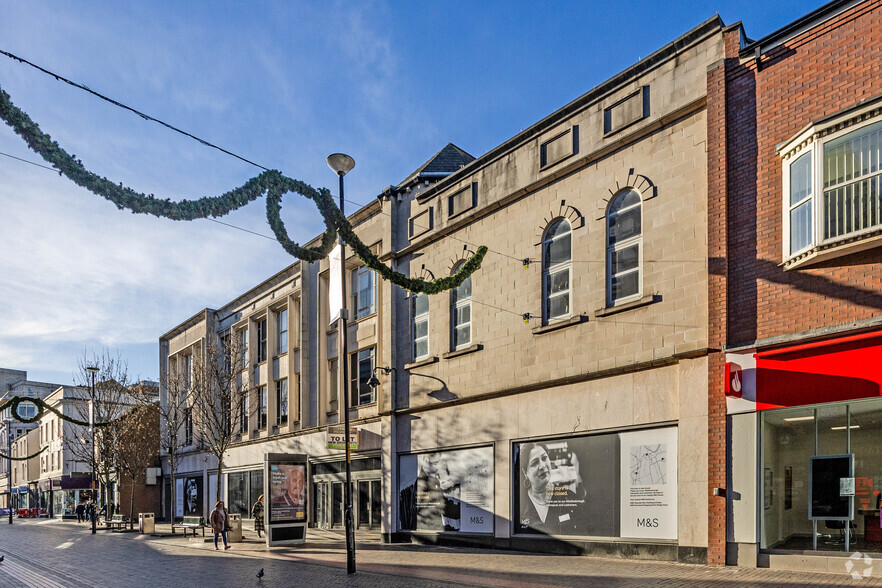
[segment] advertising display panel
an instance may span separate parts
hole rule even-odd
[[[302,522],[306,520],[306,464],[271,464],[269,471],[270,501],[268,521],[273,522]]]
[[[265,517],[267,546],[305,543],[307,520],[307,495],[306,491],[308,482],[307,456],[303,454],[284,454],[266,453],[264,457],[263,493],[268,498]]]
[[[514,443],[513,450],[513,532],[520,534],[536,534],[605,537],[677,539],[677,427]]]
[[[458,532],[467,533],[493,533],[493,494],[494,482],[493,447],[481,447],[469,449],[435,452],[416,455],[404,455],[399,457],[399,522],[401,530]]]
[[[853,520],[853,498],[854,494],[853,459],[853,454],[811,456],[809,474],[809,520],[831,520],[848,521]],[[845,481],[846,491],[843,493],[843,481]]]
[[[175,516],[179,517],[188,516],[203,516],[202,508],[203,496],[202,492],[203,488],[203,480],[201,476],[176,478],[176,501]]]
[[[665,428],[623,433],[619,433],[621,445],[621,537],[672,539],[677,539],[678,519],[677,428]]]

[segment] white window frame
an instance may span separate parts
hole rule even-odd
[[[288,308],[284,307],[278,309],[275,314],[276,324],[276,354],[280,355],[288,351]]]
[[[460,286],[451,290],[451,350],[457,350],[462,349],[471,345],[473,338],[472,301],[472,276],[468,276]],[[468,331],[469,335],[467,340],[457,341],[456,334],[458,328],[468,327]],[[469,310],[469,320],[459,323],[457,320],[458,311],[467,307]],[[470,292],[468,297],[462,298],[458,298],[458,291],[468,281],[470,285]],[[461,266],[457,266],[454,273],[459,270]]]
[[[626,187],[618,191],[609,202],[610,207],[615,200],[622,197],[629,192],[634,192],[638,197],[638,202],[615,212],[608,211],[605,216],[606,232],[606,292],[607,306],[612,307],[642,298],[643,292],[643,198],[641,193],[632,187]],[[610,221],[613,215],[617,216],[637,208],[640,213],[640,231],[637,235],[610,245]],[[612,265],[612,254],[636,246],[638,251],[637,258],[637,267],[614,275]],[[628,274],[637,272],[637,289],[636,293],[623,297],[613,298],[613,277]]]
[[[829,238],[824,238],[824,224],[826,219],[824,207],[824,149],[827,144],[850,134],[859,132],[865,127],[882,122],[882,116],[870,116],[870,111],[879,107],[878,101],[851,111],[837,118],[808,126],[778,149],[778,153],[782,160],[782,186],[781,203],[782,225],[782,264],[785,269],[792,269],[810,262],[816,262],[882,245],[882,219],[877,224]],[[790,212],[794,207],[790,206],[791,166],[808,152],[811,161],[811,241],[807,246],[797,251],[790,252],[791,232]],[[881,166],[865,178],[882,175]],[[842,185],[853,183],[860,180],[852,180]]]
[[[376,312],[376,277],[374,272],[365,266],[361,266],[351,271],[352,303],[352,307],[355,320],[369,316]],[[366,303],[362,295],[363,289],[359,287],[363,276],[370,280],[370,304]]]
[[[415,361],[427,358],[430,354],[429,335],[430,322],[429,315],[430,315],[429,306],[430,301],[427,294],[420,294],[411,297],[411,329],[412,351],[412,358]],[[427,303],[425,312],[417,315],[416,304],[418,299],[424,295]],[[426,326],[426,334],[420,338],[416,336],[417,326],[424,323]],[[425,354],[417,355],[417,349],[418,343],[426,342]]]
[[[543,323],[547,324],[570,318],[573,312],[573,274],[572,270],[573,230],[572,224],[565,218],[558,217],[552,220],[543,233],[540,252],[542,263],[542,311]],[[569,260],[548,266],[545,253],[546,244],[555,239],[547,237],[551,228],[558,221],[565,222],[569,230],[570,242],[570,253]],[[568,287],[566,291],[555,293],[553,297],[548,294],[548,284],[551,277],[565,271],[568,273]],[[569,301],[567,313],[551,317],[549,315],[549,300],[566,295]],[[562,238],[564,235],[559,235],[555,238]]]

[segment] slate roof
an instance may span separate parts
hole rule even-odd
[[[399,187],[404,187],[412,182],[425,178],[432,178],[436,179],[448,175],[457,171],[462,167],[474,160],[476,158],[450,142],[449,143],[435,154],[427,161],[399,184]]]

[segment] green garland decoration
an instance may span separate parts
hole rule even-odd
[[[91,424],[87,421],[83,421],[68,415],[65,415],[54,407],[46,403],[43,399],[34,397],[25,397],[15,396],[8,399],[0,405],[0,414],[9,407],[11,416],[20,422],[27,423],[33,423],[39,421],[44,415],[46,410],[51,412],[63,420],[82,426],[87,427]],[[37,409],[35,416],[31,417],[24,417],[18,413],[18,407],[22,402],[26,402],[35,405]],[[113,423],[112,419],[111,421],[92,423],[97,427],[102,427],[107,426]]]
[[[12,103],[9,95],[0,87],[0,116],[27,144],[36,153],[74,183],[114,203],[118,208],[175,220],[189,220],[223,216],[249,203],[266,193],[267,220],[277,240],[288,253],[297,258],[309,262],[314,262],[326,257],[334,246],[338,233],[342,239],[368,267],[380,274],[382,278],[414,293],[436,294],[458,286],[479,267],[487,249],[484,245],[453,275],[431,281],[409,277],[393,270],[380,261],[356,235],[349,221],[336,205],[328,189],[316,189],[303,182],[286,177],[277,170],[269,170],[249,180],[244,184],[219,196],[174,202],[139,192],[89,172],[75,156],[67,153],[48,135],[41,131],[38,125]],[[281,200],[287,192],[294,192],[314,201],[324,220],[326,229],[318,246],[304,247],[290,240],[280,216]]]
[[[0,458],[5,460],[20,461],[25,461],[32,458],[36,457],[48,449],[48,444],[40,449],[36,452],[28,456],[18,457],[14,457],[6,455],[0,452]]]
[[[16,420],[25,423],[33,423],[38,421],[44,416],[46,409],[64,420],[81,426],[88,427],[89,423],[64,414],[52,406],[45,403],[43,399],[38,398],[14,396],[9,398],[0,405],[0,414],[9,407],[11,416]],[[18,408],[20,404],[26,402],[35,405],[37,409],[35,416],[31,417],[24,417],[18,413]],[[20,457],[13,457],[0,453],[0,459],[10,459],[14,461],[24,461],[36,457],[48,449],[48,444],[34,453],[28,456]],[[93,423],[97,427],[102,427],[110,425],[113,421]]]

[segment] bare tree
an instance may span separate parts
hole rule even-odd
[[[83,354],[78,360],[79,371],[75,376],[75,382],[83,391],[73,403],[74,417],[83,422],[89,422],[89,407],[91,395],[92,375],[86,368],[91,367],[98,368],[95,376],[93,422],[103,425],[96,428],[95,445],[93,450],[91,432],[87,426],[72,424],[73,435],[65,436],[64,444],[79,462],[90,464],[95,463],[94,475],[105,489],[111,488],[117,472],[115,449],[115,432],[111,426],[102,424],[114,422],[133,406],[132,396],[129,392],[129,379],[126,362],[118,355],[113,355],[106,349],[100,354]],[[104,491],[104,504],[110,511],[110,496]]]
[[[174,524],[174,507],[176,499],[175,473],[183,457],[183,449],[185,445],[185,431],[188,415],[188,393],[190,376],[184,373],[184,366],[172,362],[160,369],[160,396],[158,405],[153,394],[137,394],[136,399],[140,405],[153,407],[159,414],[159,448],[168,461],[171,484],[170,491],[169,518]]]
[[[231,445],[241,438],[242,433],[247,433],[250,415],[254,413],[256,404],[248,399],[254,389],[248,371],[247,349],[243,347],[239,339],[225,336],[217,343],[207,343],[199,356],[194,359],[191,387],[189,397],[189,407],[192,411],[192,422],[201,443],[218,461],[216,500],[220,500],[222,492],[221,483],[224,465],[224,455]]]
[[[134,518],[134,493],[136,484],[142,480],[146,481],[146,469],[153,466],[156,462],[158,457],[158,443],[157,434],[159,426],[159,420],[158,401],[151,404],[139,404],[113,424],[115,437],[116,461],[120,472],[130,479],[129,523],[131,528]]]

